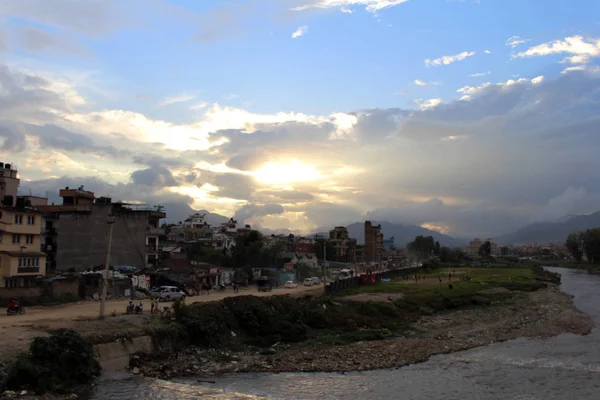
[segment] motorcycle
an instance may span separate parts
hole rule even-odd
[[[7,316],[18,315],[16,314],[21,315],[25,314],[25,308],[20,306],[18,307],[7,308]]]
[[[143,312],[143,308],[142,304],[139,304],[135,305],[131,303],[126,306],[126,313],[127,315],[134,314],[142,314]]]

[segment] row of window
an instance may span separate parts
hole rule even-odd
[[[19,214],[15,214],[14,217],[14,223],[17,224],[23,224],[23,215]],[[34,225],[36,217],[34,216],[27,216],[26,222],[27,220],[27,225]]]
[[[13,234],[12,237],[12,243],[15,244],[20,244],[21,242],[21,236],[24,236],[25,238],[25,244],[33,244],[34,242],[34,235],[23,235]]]
[[[20,257],[18,263],[18,267],[39,267],[39,258],[37,257]]]

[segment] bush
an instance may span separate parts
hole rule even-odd
[[[6,389],[13,390],[29,389],[41,394],[48,392],[64,392],[79,385],[91,383],[95,377],[99,376],[101,369],[99,364],[95,357],[92,343],[72,330],[61,329],[51,333],[50,337],[35,337],[30,346],[29,353],[21,355],[9,371],[4,385]]]

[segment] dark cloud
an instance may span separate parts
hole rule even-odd
[[[276,215],[281,214],[285,211],[283,206],[276,204],[267,204],[263,205],[247,204],[238,209],[235,214],[233,218],[240,223],[246,223],[250,218],[254,217],[258,217],[270,215]]]
[[[246,200],[250,200],[255,190],[255,183],[251,177],[239,174],[226,174],[216,173],[211,183],[219,188],[218,196],[228,198]]]
[[[0,145],[0,149],[6,151],[10,151],[15,153],[19,153],[25,149],[27,144],[26,141],[25,136],[21,130],[14,124],[9,121],[0,121],[0,137],[2,141]]]
[[[11,69],[4,64],[0,64],[0,86],[3,90],[3,94],[0,97],[0,119],[33,123],[40,123],[53,122],[56,118],[56,114],[50,110],[57,111],[67,112],[72,109],[72,105],[65,96],[53,91],[49,90],[50,82],[38,76],[22,73]]]
[[[120,150],[111,145],[98,145],[94,140],[87,136],[82,134],[72,132],[64,128],[51,124],[47,124],[39,126],[27,124],[24,124],[23,128],[26,133],[37,136],[42,147],[81,153],[94,153],[114,157],[122,157],[131,156],[127,150]]]
[[[137,185],[141,185],[152,186],[158,188],[178,186],[179,184],[173,176],[171,172],[166,168],[157,166],[142,170],[134,171],[131,175],[132,182]]]

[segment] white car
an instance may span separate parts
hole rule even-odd
[[[304,286],[313,286],[314,284],[314,280],[313,282],[312,278],[306,278],[304,281]]]
[[[159,302],[160,301],[184,300],[186,296],[185,292],[182,291],[178,288],[174,286],[162,286],[149,292],[152,298],[158,298]]]
[[[284,286],[286,288],[297,288],[298,286],[298,284],[296,282],[292,281],[287,281]]]
[[[320,279],[321,278],[316,277],[313,277],[309,279],[313,280],[312,281],[314,285],[320,285],[322,283]]]

